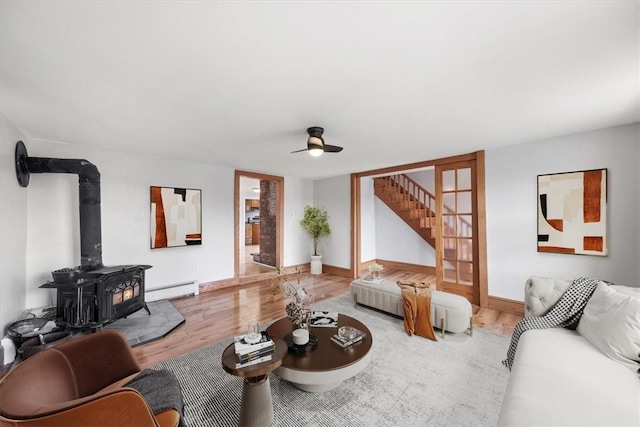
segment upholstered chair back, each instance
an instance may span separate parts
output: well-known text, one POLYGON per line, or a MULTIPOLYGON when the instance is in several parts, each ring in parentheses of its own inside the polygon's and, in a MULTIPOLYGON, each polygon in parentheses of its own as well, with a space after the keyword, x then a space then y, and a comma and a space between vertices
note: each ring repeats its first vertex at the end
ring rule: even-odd
POLYGON ((525 317, 532 316, 543 316, 553 307, 568 288, 572 282, 566 280, 554 278, 548 278, 536 276, 530 276, 525 283, 525 317))

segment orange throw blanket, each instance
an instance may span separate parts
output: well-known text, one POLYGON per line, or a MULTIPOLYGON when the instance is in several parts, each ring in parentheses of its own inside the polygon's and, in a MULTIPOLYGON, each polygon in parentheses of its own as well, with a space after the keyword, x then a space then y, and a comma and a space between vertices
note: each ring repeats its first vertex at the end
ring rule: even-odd
POLYGON ((437 341, 430 317, 430 307, 431 295, 428 289, 428 285, 424 283, 408 282, 398 281, 397 284, 402 290, 404 310, 404 324, 405 330, 410 337, 413 334, 437 341))

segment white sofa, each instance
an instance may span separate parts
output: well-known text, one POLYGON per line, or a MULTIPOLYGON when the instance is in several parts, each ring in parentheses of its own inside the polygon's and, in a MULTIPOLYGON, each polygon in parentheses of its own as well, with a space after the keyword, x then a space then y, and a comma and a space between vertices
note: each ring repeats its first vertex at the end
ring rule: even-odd
MULTIPOLYGON (((521 335, 517 349, 499 419, 498 426, 640 426, 640 377, 629 365, 611 358, 584 337, 589 335, 585 325, 580 324, 577 331, 559 328, 526 331, 521 335)), ((530 277, 525 286, 525 316, 546 314, 569 286, 571 282, 557 279, 530 277)), ((636 311, 638 306, 632 298, 637 298, 640 304, 640 288, 610 287, 603 286, 607 289, 614 289, 627 296, 636 311)), ((631 312, 631 327, 638 335, 633 337, 632 347, 640 343, 640 325, 637 313, 631 312)), ((604 310, 603 324, 607 322, 605 317, 614 315, 617 310, 604 310)), ((593 314, 595 304, 589 309, 593 296, 585 309, 584 320, 587 313, 593 314)), ((623 359, 633 365, 640 358, 640 353, 633 360, 623 359)), ((637 346, 633 351, 639 351, 637 346)))

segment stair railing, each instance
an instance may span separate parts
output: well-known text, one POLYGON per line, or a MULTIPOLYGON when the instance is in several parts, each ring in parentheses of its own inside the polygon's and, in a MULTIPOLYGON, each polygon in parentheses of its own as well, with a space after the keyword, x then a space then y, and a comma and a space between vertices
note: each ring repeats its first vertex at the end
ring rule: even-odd
MULTIPOLYGON (((436 199, 434 195, 411 178, 405 174, 396 174, 382 177, 392 184, 398 189, 398 193, 404 195, 404 199, 408 201, 418 202, 418 206, 422 211, 420 217, 426 219, 426 227, 431 226, 432 222, 431 219, 435 217, 436 205, 436 199)), ((454 215, 445 215, 443 221, 443 225, 451 230, 455 230, 459 227, 459 236, 471 236, 471 224, 465 220, 461 220, 459 224, 456 224, 457 217, 454 215)), ((450 214, 456 211, 443 204, 443 209, 445 214, 450 214)))
POLYGON ((435 196, 415 181, 405 174, 397 174, 388 176, 389 181, 395 184, 401 194, 406 195, 405 200, 413 202, 417 202, 420 213, 419 218, 425 220, 425 225, 422 227, 430 227, 432 224, 432 219, 435 218, 436 201, 435 196))

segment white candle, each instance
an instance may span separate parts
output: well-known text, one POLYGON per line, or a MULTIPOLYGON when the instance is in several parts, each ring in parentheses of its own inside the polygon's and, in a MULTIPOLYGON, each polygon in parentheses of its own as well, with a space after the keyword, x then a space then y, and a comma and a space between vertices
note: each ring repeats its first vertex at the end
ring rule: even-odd
POLYGON ((292 339, 295 345, 304 345, 308 343, 309 339, 309 331, 305 329, 297 329, 292 332, 292 339))

